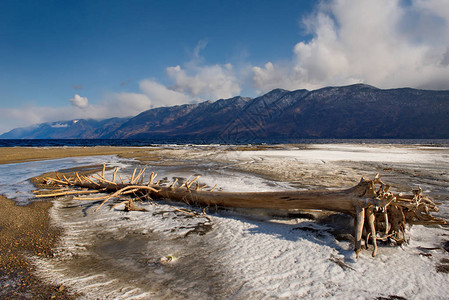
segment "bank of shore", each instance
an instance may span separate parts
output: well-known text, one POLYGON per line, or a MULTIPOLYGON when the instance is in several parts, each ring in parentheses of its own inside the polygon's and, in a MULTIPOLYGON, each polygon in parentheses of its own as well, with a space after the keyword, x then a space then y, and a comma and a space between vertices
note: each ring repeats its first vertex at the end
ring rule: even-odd
POLYGON ((124 157, 132 157, 140 153, 149 151, 152 149, 135 147, 124 147, 99 146, 95 147, 40 147, 36 148, 32 147, 0 147, 0 164, 11 163, 18 163, 27 161, 31 161, 55 159, 69 157, 93 156, 98 155, 120 155, 124 157))
POLYGON ((52 204, 50 201, 34 202, 26 206, 18 206, 12 201, 0 195, 0 298, 5 299, 74 299, 75 295, 70 295, 63 286, 55 286, 44 283, 33 274, 34 268, 27 258, 27 255, 35 255, 45 257, 50 257, 54 254, 52 250, 58 240, 60 233, 58 229, 51 226, 48 211, 52 204))
MULTIPOLYGON (((34 202, 26 206, 18 205, 13 201, 1 195, 2 191, 0 193, 0 298, 5 299, 75 299, 76 295, 70 294, 64 286, 56 286, 45 283, 34 274, 34 268, 27 258, 28 254, 44 257, 53 257, 53 249, 60 236, 60 231, 50 224, 49 210, 53 203, 47 200, 34 202)), ((68 157, 77 157, 81 156, 126 154, 131 152, 135 152, 140 150, 120 147, 76 147, 64 148, 60 147, 50 148, 31 148, 11 147, 9 148, 0 148, 0 164, 53 159, 68 157)))

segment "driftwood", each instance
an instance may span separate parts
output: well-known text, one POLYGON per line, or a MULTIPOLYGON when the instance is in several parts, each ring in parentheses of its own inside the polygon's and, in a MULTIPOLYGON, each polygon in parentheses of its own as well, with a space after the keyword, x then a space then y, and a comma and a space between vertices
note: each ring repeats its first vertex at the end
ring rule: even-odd
POLYGON ((267 192, 230 192, 214 191, 216 186, 208 190, 206 185, 202 186, 198 184, 198 177, 180 184, 176 178, 173 183, 163 184, 155 182, 156 174, 152 172, 148 183, 143 184, 145 169, 140 170, 137 174, 135 169, 131 177, 125 181, 118 175, 120 182, 116 182, 117 168, 114 172, 111 180, 105 179, 105 165, 101 173, 88 177, 77 174, 69 177, 57 175, 53 178, 47 177, 43 178, 45 184, 54 187, 63 187, 64 189, 36 192, 36 197, 51 197, 67 195, 75 195, 74 199, 96 201, 102 201, 95 211, 110 200, 119 198, 125 195, 132 196, 112 206, 112 208, 125 203, 125 210, 144 210, 134 205, 134 199, 149 200, 164 198, 187 203, 208 206, 220 206, 225 207, 300 210, 317 210, 337 212, 348 214, 354 217, 354 226, 355 250, 357 257, 361 249, 362 236, 365 228, 367 232, 365 246, 370 238, 374 247, 373 256, 377 254, 377 240, 391 241, 399 245, 406 241, 405 231, 407 224, 418 224, 427 225, 446 224, 446 220, 432 216, 429 212, 438 212, 437 204, 430 198, 422 194, 422 189, 418 188, 410 195, 389 192, 390 186, 383 183, 378 175, 372 180, 362 178, 358 184, 351 188, 340 190, 319 190, 297 191, 267 192), (86 197, 80 195, 106 192, 106 196, 86 197))

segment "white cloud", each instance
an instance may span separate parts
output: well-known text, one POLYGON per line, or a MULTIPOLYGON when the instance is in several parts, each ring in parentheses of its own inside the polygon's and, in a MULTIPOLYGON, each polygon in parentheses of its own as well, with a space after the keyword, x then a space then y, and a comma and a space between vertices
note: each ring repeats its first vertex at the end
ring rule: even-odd
POLYGON ((178 65, 165 68, 170 79, 174 81, 172 85, 167 88, 195 99, 210 99, 215 100, 221 98, 229 98, 238 95, 241 90, 240 83, 241 81, 235 73, 231 63, 207 65, 203 63, 203 58, 200 53, 207 45, 207 41, 200 40, 194 50, 191 60, 187 62, 182 66, 178 65))
POLYGON ((152 104, 151 100, 147 95, 139 93, 113 93, 108 95, 106 99, 101 102, 100 105, 95 105, 93 108, 97 116, 94 118, 128 117, 135 115, 151 108, 152 104))
POLYGON ((192 60, 201 60, 200 52, 205 49, 208 43, 207 40, 200 40, 197 44, 195 48, 194 48, 192 60))
POLYGON ((110 93, 98 104, 89 103, 88 98, 75 94, 70 100, 71 106, 55 108, 49 107, 40 107, 33 105, 15 109, 0 109, 1 114, 7 110, 7 115, 15 116, 10 121, 1 122, 9 125, 0 127, 1 132, 20 126, 27 126, 40 123, 85 118, 104 119, 104 118, 133 116, 154 107, 167 106, 189 103, 193 103, 208 99, 215 100, 222 98, 229 98, 240 94, 241 89, 239 83, 241 81, 235 73, 233 67, 230 63, 209 65, 203 63, 203 57, 199 54, 207 45, 207 41, 201 40, 193 50, 191 59, 181 66, 167 67, 166 71, 169 78, 173 81, 169 87, 154 80, 146 79, 139 82, 139 91, 135 93, 110 93))
POLYGON ((185 94, 169 89, 165 86, 155 81, 149 80, 144 80, 139 83, 139 87, 141 91, 145 93, 151 100, 151 104, 155 107, 164 106, 168 106, 187 103, 192 101, 193 99, 185 94))
MULTIPOLYGON (((187 103, 194 101, 194 99, 186 95, 169 89, 163 85, 153 80, 141 80, 139 84, 140 93, 111 93, 98 105, 90 105, 87 115, 91 118, 95 118, 99 119, 104 118, 134 116, 153 107, 168 106, 187 103)), ((80 116, 76 116, 76 118, 86 117, 86 114, 80 116)))
POLYGON ((31 105, 26 105, 20 108, 0 108, 0 115, 2 115, 2 122, 0 122, 0 133, 2 133, 17 127, 24 127, 40 123, 64 120, 70 120, 74 118, 89 118, 91 113, 90 110, 86 110, 75 107, 68 106, 62 107, 46 107, 31 105))
POLYGON ((275 67, 272 62, 268 62, 262 67, 256 67, 258 66, 252 68, 254 85, 258 90, 256 91, 260 94, 266 91, 270 91, 277 88, 283 88, 289 90, 297 89, 297 85, 294 79, 296 77, 293 73, 293 68, 292 70, 290 66, 277 64, 275 67))
POLYGON ((197 102, 208 99, 228 98, 240 94, 240 88, 237 77, 233 74, 233 68, 231 64, 215 65, 205 65, 201 64, 202 58, 199 52, 206 47, 207 42, 201 40, 193 51, 193 55, 191 60, 184 64, 184 68, 180 66, 170 67, 166 69, 168 76, 175 82, 169 87, 154 80, 146 79, 139 82, 140 93, 117 93, 109 95, 108 100, 103 102, 102 105, 92 107, 97 113, 98 117, 127 116, 134 115, 154 107, 169 106, 197 102))
POLYGON ((253 67, 253 77, 254 87, 264 92, 276 87, 291 89, 307 88, 311 89, 329 85, 342 85, 363 82, 383 88, 387 88, 407 86, 436 89, 449 89, 449 6, 445 0, 415 0, 407 4, 398 0, 336 0, 322 3, 314 14, 303 20, 304 24, 314 36, 309 42, 298 42, 294 48, 294 57, 289 66, 269 62, 264 67, 253 67))
POLYGON ((73 106, 81 108, 85 108, 88 107, 89 103, 88 104, 88 99, 87 97, 83 97, 77 94, 75 94, 73 98, 70 99, 70 102, 73 106))
POLYGON ((20 108, 0 108, 0 115, 5 116, 0 123, 0 133, 19 127, 23 127, 48 122, 62 121, 76 119, 100 119, 116 117, 126 117, 135 115, 147 109, 151 108, 151 102, 147 95, 135 93, 118 93, 107 95, 106 99, 98 104, 87 104, 87 98, 76 95, 69 101, 74 106, 52 107, 48 107, 32 105, 26 105, 20 108), (85 103, 82 99, 86 99, 85 103), (72 100, 75 99, 75 104, 72 100))
POLYGON ((54 123, 49 125, 53 128, 67 128, 68 126, 68 124, 54 123))
POLYGON ((19 127, 24 127, 39 123, 60 121, 76 119, 100 119, 116 117, 125 117, 134 116, 153 107, 163 106, 167 106, 195 101, 195 99, 191 97, 169 89, 163 85, 151 80, 144 80, 139 83, 140 93, 113 93, 106 95, 105 99, 98 104, 89 104, 87 97, 82 97, 76 94, 70 100, 71 106, 55 107, 45 107, 33 105, 26 105, 20 108, 0 108, 0 115, 4 116, 0 123, 0 133, 19 127))
POLYGON ((167 75, 175 81, 171 88, 179 92, 187 94, 194 97, 199 97, 205 99, 210 99, 229 98, 239 94, 241 90, 238 80, 233 71, 233 68, 231 64, 217 65, 196 66, 192 66, 188 69, 184 69, 178 65, 174 67, 167 67, 167 75))

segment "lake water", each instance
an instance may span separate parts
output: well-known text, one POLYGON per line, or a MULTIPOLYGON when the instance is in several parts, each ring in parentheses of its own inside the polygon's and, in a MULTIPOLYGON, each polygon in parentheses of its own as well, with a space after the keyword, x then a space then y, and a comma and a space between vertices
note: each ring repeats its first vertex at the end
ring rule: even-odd
MULTIPOLYGON (((172 138, 164 139, 140 139, 136 140, 132 139, 47 139, 0 139, 0 147, 51 147, 74 146, 137 146, 135 147, 173 144, 182 145, 191 144, 195 145, 222 144, 221 140, 212 141, 210 140, 199 140, 172 138)), ((250 140, 242 140, 239 144, 325 144, 397 144, 410 145, 414 144, 441 145, 449 145, 449 139, 286 139, 279 140, 273 139, 252 139, 250 140)))

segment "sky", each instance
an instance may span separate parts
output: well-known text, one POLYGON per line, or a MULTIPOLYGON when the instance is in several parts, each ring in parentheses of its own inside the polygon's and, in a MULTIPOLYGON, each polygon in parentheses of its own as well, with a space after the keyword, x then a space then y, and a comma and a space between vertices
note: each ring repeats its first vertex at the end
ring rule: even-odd
POLYGON ((291 90, 364 83, 381 88, 407 87, 438 90, 449 90, 449 1, 445 0, 281 0, 234 1, 202 0, 182 1, 170 0, 158 1, 152 0, 104 1, 0 0, 0 134, 15 128, 46 122, 84 118, 100 119, 135 115, 150 108, 230 98, 236 96, 255 97, 276 88, 291 90))

